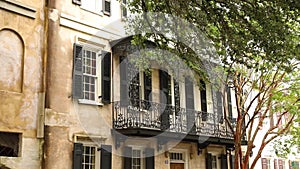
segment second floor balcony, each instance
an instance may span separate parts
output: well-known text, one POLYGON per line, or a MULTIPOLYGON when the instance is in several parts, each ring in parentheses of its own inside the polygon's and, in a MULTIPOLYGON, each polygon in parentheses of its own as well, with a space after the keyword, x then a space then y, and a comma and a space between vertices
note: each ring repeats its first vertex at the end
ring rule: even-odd
POLYGON ((167 132, 172 134, 173 133, 201 137, 199 136, 211 137, 221 139, 226 139, 233 140, 233 133, 225 122, 223 117, 215 113, 205 112, 194 110, 153 102, 142 100, 131 100, 130 103, 131 104, 118 101, 114 102, 113 128, 118 130, 120 132, 128 130, 132 130, 137 129, 147 131, 156 131, 156 133, 167 132))

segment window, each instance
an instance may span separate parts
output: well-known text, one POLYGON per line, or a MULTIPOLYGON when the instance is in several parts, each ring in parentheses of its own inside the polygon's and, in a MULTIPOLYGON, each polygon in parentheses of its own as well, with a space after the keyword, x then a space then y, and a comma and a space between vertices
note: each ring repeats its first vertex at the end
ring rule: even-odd
POLYGON ((128 15, 127 10, 127 0, 122 0, 121 5, 121 17, 123 18, 127 18, 128 15))
POLYGON ((0 132, 0 156, 15 157, 21 156, 20 155, 20 147, 21 143, 20 142, 21 138, 21 134, 19 133, 18 133, 0 132))
POLYGON ((269 166, 269 160, 265 158, 261 158, 262 165, 262 169, 270 169, 269 166))
POLYGON ((134 147, 130 147, 126 146, 125 148, 124 146, 124 157, 123 155, 124 161, 124 168, 129 169, 154 169, 155 164, 154 157, 154 149, 150 148, 146 148, 134 147))
POLYGON ((103 3, 103 13, 106 15, 110 16, 111 14, 111 1, 109 0, 104 0, 103 3))
POLYGON ((98 81, 96 71, 96 63, 97 61, 96 56, 96 52, 88 49, 83 49, 83 57, 82 55, 83 61, 83 99, 95 101, 98 81))
POLYGON ((184 161, 184 154, 183 153, 179 153, 171 152, 170 155, 170 160, 173 161, 184 161))
POLYGON ((217 169, 217 156, 212 156, 212 169, 217 169))
POLYGON ((102 4, 101 0, 81 0, 81 7, 86 10, 96 13, 101 13, 102 11, 102 4))
POLYGON ((95 169, 96 159, 96 149, 98 149, 94 146, 83 146, 83 155, 82 153, 83 158, 82 165, 82 169, 95 169))
POLYGON ((132 152, 132 169, 141 169, 143 165, 142 164, 143 160, 142 159, 141 150, 137 150, 133 149, 132 152))
POLYGON ((110 145, 101 145, 101 148, 91 142, 89 143, 74 143, 73 158, 73 169, 94 169, 98 168, 103 169, 111 169, 112 150, 112 146, 110 145))
POLYGON ((84 46, 78 44, 74 44, 74 48, 73 79, 73 98, 79 99, 79 103, 93 104, 100 105, 99 100, 100 98, 102 101, 102 103, 110 103, 111 71, 111 52, 101 51, 100 49, 86 45, 84 46))
POLYGON ((152 100, 151 94, 152 90, 152 74, 151 70, 140 71, 139 69, 124 56, 120 56, 120 88, 123 90, 120 90, 120 97, 121 105, 124 106, 128 106, 128 105, 132 106, 136 108, 141 108, 145 110, 149 109, 151 105, 150 103, 152 100))

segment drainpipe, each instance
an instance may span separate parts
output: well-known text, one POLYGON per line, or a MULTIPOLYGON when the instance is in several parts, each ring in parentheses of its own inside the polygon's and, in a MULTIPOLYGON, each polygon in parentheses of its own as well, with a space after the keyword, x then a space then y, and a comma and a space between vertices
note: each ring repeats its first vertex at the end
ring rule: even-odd
MULTIPOLYGON (((45 47, 44 66, 43 84, 44 96, 44 113, 49 107, 50 109, 50 98, 51 98, 49 90, 51 87, 51 71, 52 67, 51 62, 51 56, 53 56, 53 49, 55 49, 55 40, 57 37, 57 32, 59 24, 59 12, 56 8, 57 4, 56 0, 45 0, 45 33, 44 43, 45 47)), ((45 122, 45 115, 44 118, 44 124, 43 122, 44 129, 43 133, 44 141, 44 149, 43 162, 43 166, 42 168, 46 169, 51 168, 51 163, 55 163, 54 161, 50 161, 49 157, 51 151, 49 146, 51 142, 47 139, 50 134, 48 129, 47 128, 45 122)))

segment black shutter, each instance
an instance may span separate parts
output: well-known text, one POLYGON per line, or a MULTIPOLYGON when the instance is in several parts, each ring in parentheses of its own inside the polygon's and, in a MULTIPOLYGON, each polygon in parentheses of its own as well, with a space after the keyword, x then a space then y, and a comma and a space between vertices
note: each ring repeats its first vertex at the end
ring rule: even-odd
POLYGON ((224 122, 223 113, 223 105, 222 98, 222 94, 219 90, 217 93, 216 91, 217 103, 217 107, 218 121, 219 123, 223 123, 224 122))
POLYGON ((80 99, 84 98, 83 97, 83 69, 82 65, 83 63, 82 52, 83 47, 81 45, 77 44, 74 43, 73 48, 73 82, 72 86, 73 94, 73 98, 80 99))
POLYGON ((128 146, 124 147, 124 169, 131 169, 132 167, 132 148, 130 147, 126 147, 128 146))
POLYGON ((160 94, 161 112, 161 119, 160 117, 161 123, 161 129, 163 130, 167 130, 170 126, 170 120, 169 116, 171 107, 170 105, 171 103, 170 86, 170 75, 166 72, 162 70, 160 70, 160 94))
POLYGON ((180 110, 180 96, 179 87, 179 83, 178 81, 174 79, 174 93, 175 107, 175 113, 177 116, 180 110))
POLYGON ((227 155, 225 154, 221 154, 221 169, 228 169, 227 155))
POLYGON ((149 110, 149 109, 151 105, 152 97, 151 98, 152 86, 152 76, 151 71, 147 72, 144 72, 144 101, 145 101, 144 105, 144 109, 149 110))
POLYGON ((193 128, 195 121, 194 103, 194 90, 193 83, 189 78, 185 78, 185 94, 186 104, 187 120, 187 124, 188 130, 191 130, 193 128))
POLYGON ((82 169, 82 164, 83 158, 82 153, 83 155, 83 144, 81 143, 74 143, 73 152, 73 169, 82 169))
POLYGON ((146 148, 145 151, 146 160, 145 158, 146 165, 146 169, 154 169, 155 167, 155 161, 154 157, 155 159, 154 153, 154 149, 152 148, 146 148))
POLYGON ((120 100, 121 106, 127 106, 129 104, 129 100, 128 89, 129 88, 128 83, 128 59, 124 56, 120 56, 120 100))
POLYGON ((208 153, 206 155, 206 169, 212 169, 212 154, 208 153))
POLYGON ((100 169, 111 169, 112 165, 112 146, 110 145, 101 145, 101 150, 100 165, 100 169))
POLYGON ((110 0, 103 0, 103 13, 107 15, 110 15, 111 13, 111 4, 110 0))
POLYGON ((201 89, 200 87, 201 104, 202 118, 203 121, 206 121, 207 119, 207 102, 206 89, 206 85, 204 81, 202 80, 200 80, 201 89))
POLYGON ((102 51, 102 54, 103 58, 101 63, 102 71, 102 102, 106 104, 110 103, 111 99, 111 54, 110 52, 102 51))
POLYGON ((160 103, 165 104, 171 104, 171 98, 170 89, 171 83, 170 78, 171 78, 169 74, 166 71, 160 70, 160 88, 161 92, 160 99, 160 103))
POLYGON ((231 93, 231 89, 227 86, 226 85, 227 95, 227 99, 228 111, 228 115, 229 119, 232 119, 232 108, 231 93))
POLYGON ((72 0, 73 3, 77 5, 81 5, 81 0, 72 0))

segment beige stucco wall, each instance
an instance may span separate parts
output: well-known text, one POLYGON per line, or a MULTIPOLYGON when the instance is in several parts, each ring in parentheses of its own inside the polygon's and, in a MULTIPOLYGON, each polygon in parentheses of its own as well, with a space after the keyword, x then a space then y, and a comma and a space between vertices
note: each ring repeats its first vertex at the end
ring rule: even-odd
POLYGON ((43 77, 44 47, 43 48, 44 40, 44 1, 34 0, 21 0, 17 1, 1 1, 0 18, 0 32, 1 36, 0 57, 0 63, 1 67, 0 76, 0 132, 13 132, 22 133, 20 150, 20 157, 0 157, 0 166, 5 166, 9 168, 18 169, 26 168, 37 169, 41 168, 42 154, 42 139, 37 138, 38 113, 42 113, 44 109, 39 109, 39 104, 44 100, 39 100, 39 96, 44 92, 42 81, 43 77))

